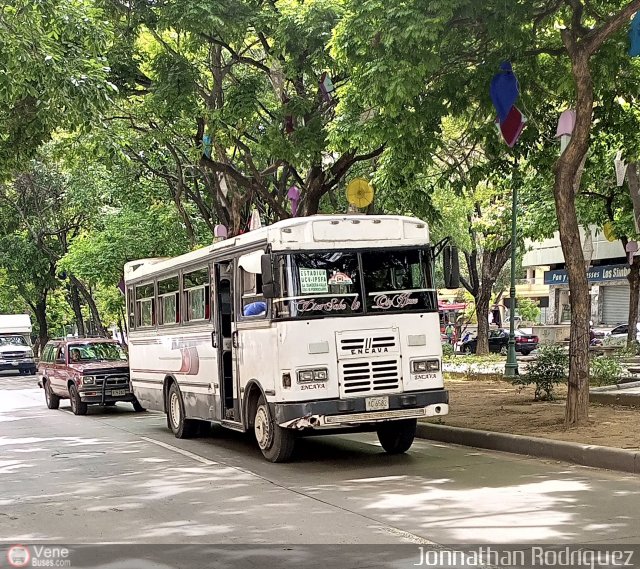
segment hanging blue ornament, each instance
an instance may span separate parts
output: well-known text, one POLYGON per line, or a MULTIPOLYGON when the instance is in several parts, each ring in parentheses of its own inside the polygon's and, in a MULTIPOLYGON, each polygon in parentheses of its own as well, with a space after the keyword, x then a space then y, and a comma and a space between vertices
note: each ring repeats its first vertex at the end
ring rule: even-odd
POLYGON ((208 134, 204 134, 203 136, 203 140, 204 154, 207 158, 211 159, 212 140, 210 135, 208 134))
POLYGON ((629 31, 630 45, 629 54, 631 57, 635 57, 640 56, 640 12, 637 12, 632 20, 631 27, 629 31))
POLYGON ((496 109, 500 123, 504 122, 519 96, 518 82, 512 70, 511 62, 505 61, 500 65, 501 71, 493 77, 490 86, 490 93, 493 104, 496 109))

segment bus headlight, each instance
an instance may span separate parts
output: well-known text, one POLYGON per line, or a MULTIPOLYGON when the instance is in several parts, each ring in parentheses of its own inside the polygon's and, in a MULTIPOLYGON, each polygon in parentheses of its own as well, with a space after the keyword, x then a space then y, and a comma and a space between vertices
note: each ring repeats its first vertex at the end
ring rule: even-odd
POLYGON ((315 369, 299 370, 297 373, 297 377, 298 383, 305 383, 314 382, 327 381, 328 377, 328 370, 325 368, 317 368, 315 369))
POLYGON ((417 373, 436 372, 440 370, 440 363, 437 359, 435 360, 415 360, 411 362, 411 367, 412 373, 417 373))

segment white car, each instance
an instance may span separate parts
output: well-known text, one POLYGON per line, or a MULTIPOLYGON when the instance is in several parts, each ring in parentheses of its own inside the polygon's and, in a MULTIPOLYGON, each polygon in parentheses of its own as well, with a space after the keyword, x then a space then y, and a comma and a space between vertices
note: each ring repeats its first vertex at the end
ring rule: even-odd
MULTIPOLYGON (((614 345, 612 346, 622 345, 626 342, 628 334, 628 324, 620 324, 612 329, 610 332, 605 335, 604 341, 605 345, 614 345)), ((637 325, 637 338, 640 339, 640 321, 637 325)))

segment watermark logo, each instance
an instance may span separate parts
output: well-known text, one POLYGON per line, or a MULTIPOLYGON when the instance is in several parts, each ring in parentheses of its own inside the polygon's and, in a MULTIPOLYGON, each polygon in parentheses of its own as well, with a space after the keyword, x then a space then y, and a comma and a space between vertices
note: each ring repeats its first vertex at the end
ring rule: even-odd
POLYGON ((15 545, 8 549, 7 554, 7 559, 10 566, 17 568, 21 568, 25 567, 30 564, 31 556, 30 552, 27 547, 20 545, 15 545))
POLYGON ((7 550, 6 555, 9 566, 14 568, 37 567, 44 567, 67 568, 71 566, 71 562, 70 557, 71 553, 69 549, 65 547, 49 546, 38 545, 26 546, 17 544, 12 546, 7 550))

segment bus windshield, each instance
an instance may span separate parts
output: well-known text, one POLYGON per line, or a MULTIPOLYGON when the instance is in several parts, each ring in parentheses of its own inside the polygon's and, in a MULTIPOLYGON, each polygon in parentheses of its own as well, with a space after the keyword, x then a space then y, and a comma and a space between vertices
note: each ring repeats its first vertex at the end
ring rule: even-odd
POLYGON ((396 312, 437 312, 437 300, 433 282, 429 252, 424 250, 396 250, 382 249, 363 252, 343 251, 300 253, 281 256, 279 265, 281 270, 283 296, 274 303, 276 318, 304 318, 318 316, 373 314, 396 312))

